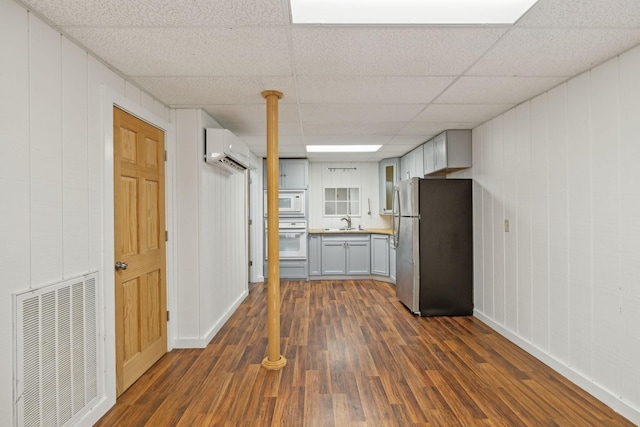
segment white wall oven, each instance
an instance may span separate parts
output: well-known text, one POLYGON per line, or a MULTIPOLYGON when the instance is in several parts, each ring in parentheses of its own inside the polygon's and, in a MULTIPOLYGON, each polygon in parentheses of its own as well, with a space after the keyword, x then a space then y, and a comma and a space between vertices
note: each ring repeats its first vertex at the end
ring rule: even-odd
MULTIPOLYGON (((279 254, 280 260, 305 260, 307 257, 307 222, 304 220, 291 220, 281 219, 279 222, 279 254)), ((267 233, 265 233, 265 259, 267 259, 268 253, 268 246, 267 233)), ((265 221, 265 231, 267 231, 267 221, 265 221)))
MULTIPOLYGON (((306 190, 279 190, 278 203, 278 207, 279 217, 306 217, 306 190)), ((265 189, 264 195, 265 218, 267 215, 267 192, 265 189)))

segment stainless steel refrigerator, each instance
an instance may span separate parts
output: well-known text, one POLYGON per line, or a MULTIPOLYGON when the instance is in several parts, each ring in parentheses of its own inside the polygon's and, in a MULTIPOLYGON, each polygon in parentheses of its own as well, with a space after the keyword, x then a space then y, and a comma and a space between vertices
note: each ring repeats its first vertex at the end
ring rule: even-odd
POLYGON ((414 178, 399 182, 394 189, 393 227, 396 249, 396 287, 398 299, 413 313, 422 316, 440 316, 471 315, 473 310, 473 230, 472 207, 472 182, 468 179, 427 179, 414 178))

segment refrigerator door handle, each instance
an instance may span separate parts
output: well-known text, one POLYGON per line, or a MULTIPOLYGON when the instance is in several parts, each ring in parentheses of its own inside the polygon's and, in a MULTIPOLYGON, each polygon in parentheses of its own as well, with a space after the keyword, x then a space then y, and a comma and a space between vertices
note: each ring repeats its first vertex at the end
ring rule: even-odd
MULTIPOLYGON (((394 243, 395 241, 395 216, 392 215, 392 235, 394 238, 394 243)), ((394 246, 395 248, 395 245, 394 246)))
POLYGON ((394 237, 394 248, 397 248, 399 240, 399 236, 400 220, 401 216, 400 213, 399 188, 394 188, 393 198, 392 205, 392 234, 394 237), (396 218, 397 217, 398 225, 396 228, 396 218))

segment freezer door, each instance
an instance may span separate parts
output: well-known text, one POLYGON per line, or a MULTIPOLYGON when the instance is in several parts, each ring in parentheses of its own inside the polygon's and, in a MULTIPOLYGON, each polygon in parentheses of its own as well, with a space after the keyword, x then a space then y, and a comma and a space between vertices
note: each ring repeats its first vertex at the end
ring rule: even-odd
POLYGON ((420 281, 419 262, 419 238, 418 234, 419 222, 418 218, 403 217, 399 217, 399 223, 398 240, 396 243, 396 290, 398 298, 403 304, 409 308, 412 313, 419 313, 419 285, 420 281))

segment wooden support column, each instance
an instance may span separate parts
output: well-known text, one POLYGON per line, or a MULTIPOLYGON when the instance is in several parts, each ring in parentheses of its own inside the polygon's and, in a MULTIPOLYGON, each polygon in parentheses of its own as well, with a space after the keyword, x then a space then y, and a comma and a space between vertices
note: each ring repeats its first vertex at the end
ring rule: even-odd
POLYGON ((266 99, 267 107, 267 159, 266 163, 267 171, 267 215, 268 267, 267 312, 268 343, 267 354, 261 365, 268 370, 280 370, 286 365, 286 359, 280 353, 280 302, 279 239, 279 210, 278 205, 279 177, 278 130, 278 100, 284 95, 279 91, 263 91, 262 96, 266 99))

